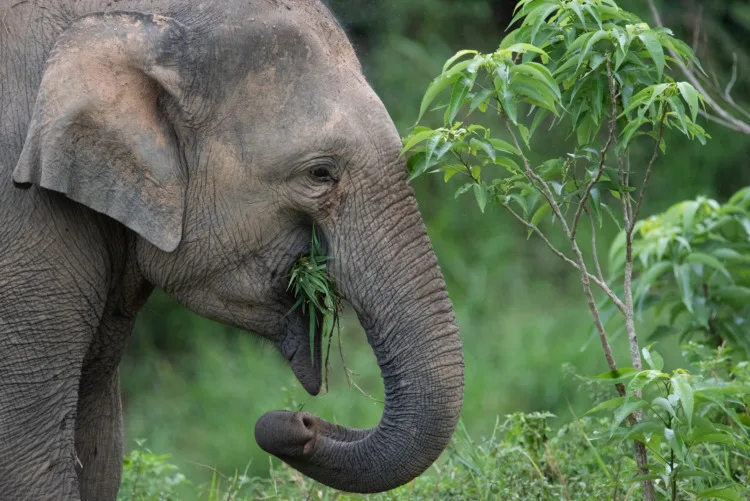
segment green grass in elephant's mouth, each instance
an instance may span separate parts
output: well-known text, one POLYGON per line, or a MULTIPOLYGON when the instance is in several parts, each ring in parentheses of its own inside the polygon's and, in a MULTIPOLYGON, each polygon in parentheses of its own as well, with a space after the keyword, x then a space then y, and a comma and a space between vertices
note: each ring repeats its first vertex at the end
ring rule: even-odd
POLYGON ((341 309, 341 297, 327 271, 328 257, 313 225, 312 232, 312 240, 309 254, 299 257, 295 262, 290 271, 290 279, 287 289, 294 294, 295 302, 290 312, 301 307, 303 313, 309 320, 309 333, 310 355, 314 366, 315 362, 314 352, 316 333, 320 332, 321 343, 327 337, 329 342, 324 364, 327 368, 333 331, 339 323, 339 316, 341 309))

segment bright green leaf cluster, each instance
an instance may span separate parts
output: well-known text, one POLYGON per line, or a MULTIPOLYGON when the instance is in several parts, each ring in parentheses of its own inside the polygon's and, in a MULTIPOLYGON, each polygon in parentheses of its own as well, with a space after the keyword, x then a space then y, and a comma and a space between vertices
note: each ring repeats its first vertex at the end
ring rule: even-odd
MULTIPOLYGON (((746 360, 750 357, 750 231, 750 187, 737 192, 725 205, 703 197, 677 204, 663 213, 639 222, 635 228, 635 238, 633 243, 634 267, 638 275, 635 297, 639 312, 651 308, 656 317, 664 320, 652 334, 657 337, 676 333, 683 339, 695 334, 702 334, 704 340, 717 345, 727 341, 737 348, 746 360)), ((622 274, 625 260, 625 235, 621 233, 610 248, 610 263, 615 274, 622 274)))
POLYGON ((123 469, 122 482, 118 496, 118 501, 137 501, 146 500, 177 501, 180 497, 179 493, 181 488, 190 484, 185 475, 180 472, 178 467, 169 462, 170 455, 157 455, 145 447, 145 440, 136 440, 137 448, 125 457, 123 461, 123 469))
POLYGON ((664 496, 674 500, 678 485, 680 492, 688 492, 698 499, 741 499, 749 493, 736 476, 744 474, 740 468, 750 460, 750 384, 746 372, 731 374, 718 371, 715 364, 708 375, 692 375, 681 369, 668 373, 663 372, 664 361, 657 352, 644 348, 641 353, 649 368, 644 370, 628 368, 606 373, 590 379, 603 384, 625 384, 626 395, 605 401, 590 410, 589 414, 605 411, 614 411, 607 439, 619 442, 636 440, 646 444, 655 464, 648 478, 661 481, 664 496), (633 412, 641 412, 644 418, 634 426, 626 426, 626 420, 633 412))
POLYGON ((311 249, 309 255, 300 257, 291 268, 288 289, 292 291, 296 301, 291 311, 301 306, 303 314, 309 316, 309 338, 311 354, 314 364, 314 347, 315 337, 319 323, 322 322, 322 337, 330 336, 338 320, 340 297, 334 284, 327 272, 327 264, 328 258, 314 227, 312 233, 311 249))
POLYGON ((605 140, 600 133, 606 124, 616 133, 616 151, 622 155, 635 138, 645 135, 659 141, 664 149, 662 129, 673 129, 704 142, 708 136, 696 121, 704 99, 689 82, 676 82, 663 72, 671 59, 665 54, 672 50, 686 64, 699 65, 690 48, 664 28, 651 28, 633 15, 619 8, 613 0, 539 0, 519 2, 513 23, 520 26, 508 34, 494 53, 486 54, 464 49, 448 60, 439 76, 429 85, 419 110, 419 122, 431 108, 443 110, 442 127, 435 129, 419 126, 404 141, 404 152, 412 152, 408 164, 412 179, 426 172, 443 172, 446 182, 459 173, 463 182, 456 195, 472 191, 482 212, 490 202, 516 206, 527 220, 536 225, 551 211, 540 200, 534 174, 539 173, 544 181, 553 184, 562 207, 586 194, 598 219, 607 210, 605 193, 619 199, 632 188, 617 178, 615 166, 607 165, 605 140), (539 165, 529 165, 519 143, 514 145, 494 137, 472 117, 477 113, 499 115, 510 131, 527 146, 542 124, 568 131, 577 138, 577 150, 539 165), (435 104, 442 95, 448 99, 435 104), (594 186, 586 186, 594 178, 594 186))

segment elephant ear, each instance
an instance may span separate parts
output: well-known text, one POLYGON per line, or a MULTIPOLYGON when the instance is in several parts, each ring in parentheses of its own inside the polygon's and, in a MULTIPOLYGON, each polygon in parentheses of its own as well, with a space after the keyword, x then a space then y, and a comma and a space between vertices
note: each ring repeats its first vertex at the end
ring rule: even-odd
POLYGON ((177 137, 165 110, 172 109, 167 104, 182 101, 181 81, 177 69, 180 56, 187 45, 185 28, 173 19, 132 12, 94 13, 79 19, 60 36, 45 69, 23 150, 13 173, 13 180, 21 189, 34 185, 60 193, 120 222, 162 250, 172 252, 181 241, 187 177, 182 164, 177 137))

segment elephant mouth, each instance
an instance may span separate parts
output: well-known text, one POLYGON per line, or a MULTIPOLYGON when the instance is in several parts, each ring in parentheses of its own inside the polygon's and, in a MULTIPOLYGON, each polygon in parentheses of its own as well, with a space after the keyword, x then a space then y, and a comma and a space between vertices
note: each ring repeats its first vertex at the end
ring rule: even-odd
MULTIPOLYGON (((316 319, 316 325, 314 334, 311 338, 309 330, 300 333, 294 332, 292 337, 299 340, 296 346, 287 358, 296 377, 305 390, 311 395, 315 396, 319 394, 322 384, 322 363, 323 321, 322 317, 316 319)), ((304 322, 299 322, 306 327, 310 325, 309 314, 315 314, 308 311, 305 315, 300 311, 299 316, 304 318, 304 322)))
POLYGON ((289 347, 289 354, 287 358, 295 375, 307 392, 314 396, 321 391, 323 366, 322 347, 326 326, 326 319, 322 309, 338 308, 341 298, 327 273, 327 243, 323 237, 317 237, 312 229, 312 238, 304 253, 300 254, 289 268, 288 274, 289 280, 286 292, 295 307, 289 312, 291 319, 287 339, 294 341, 286 343, 289 347))

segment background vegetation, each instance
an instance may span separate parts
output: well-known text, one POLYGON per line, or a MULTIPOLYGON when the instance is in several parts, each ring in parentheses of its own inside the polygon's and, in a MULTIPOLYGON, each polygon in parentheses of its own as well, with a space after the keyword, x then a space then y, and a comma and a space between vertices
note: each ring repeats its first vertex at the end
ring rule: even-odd
MULTIPOLYGON (((445 186, 441 177, 424 176, 414 181, 418 199, 455 305, 465 347, 467 388, 461 441, 491 437, 503 423, 505 414, 551 410, 562 424, 591 406, 591 391, 583 391, 571 373, 596 374, 606 370, 576 274, 495 207, 481 218, 473 200, 467 197, 448 204, 455 187, 445 186)), ((157 453, 170 452, 179 469, 195 482, 210 482, 215 469, 229 475, 238 469, 252 475, 269 476, 268 458, 256 446, 251 434, 256 419, 269 409, 302 407, 328 419, 352 426, 372 426, 380 418, 382 389, 376 362, 355 319, 345 313, 342 332, 347 366, 359 374, 353 379, 370 397, 348 386, 338 360, 334 361, 329 393, 314 399, 308 397, 273 348, 248 335, 205 320, 186 311, 160 293, 155 295, 140 318, 133 343, 121 370, 129 449, 137 438, 146 439, 146 446, 157 453)), ((332 0, 331 6, 351 35, 370 80, 404 136, 412 125, 426 86, 456 50, 469 47, 488 52, 494 51, 511 17, 514 2, 482 0, 379 0, 332 0)), ((676 136, 668 138, 670 150, 651 186, 642 215, 662 212, 678 201, 704 195, 723 202, 750 181, 747 159, 750 152, 750 137, 707 124, 707 132, 714 137, 704 148, 676 136)), ((748 95, 750 61, 745 49, 750 46, 750 7, 743 1, 670 1, 660 2, 663 18, 679 37, 694 42, 704 64, 716 72, 722 87, 732 79, 733 53, 737 56, 739 68, 733 94, 737 100, 748 95)), ((658 347, 669 368, 684 363, 676 339, 669 339, 658 347)), ((621 0, 618 4, 651 22, 646 0, 621 0)), ((482 449, 474 459, 462 462, 469 476, 481 471, 482 449)), ((554 151, 563 138, 549 130, 549 148, 554 151)), ((624 337, 614 340, 616 354, 626 344, 624 337)), ((291 472, 275 467, 290 481, 291 472)), ((543 429, 556 418, 543 418, 543 429)), ((496 450, 486 457, 498 458, 496 450)))

